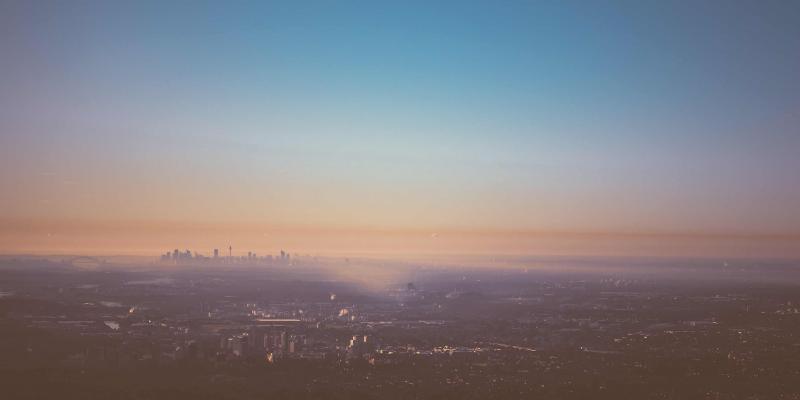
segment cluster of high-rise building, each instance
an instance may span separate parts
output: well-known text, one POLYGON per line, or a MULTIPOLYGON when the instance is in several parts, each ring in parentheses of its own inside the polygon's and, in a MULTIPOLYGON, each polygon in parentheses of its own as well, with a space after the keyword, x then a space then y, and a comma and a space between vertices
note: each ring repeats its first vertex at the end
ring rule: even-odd
POLYGON ((256 252, 248 251, 247 255, 237 256, 233 256, 232 251, 232 246, 228 246, 228 256, 221 255, 218 248, 213 249, 213 256, 206 256, 197 252, 193 252, 187 249, 183 251, 176 249, 167 252, 161 255, 160 260, 164 262, 179 264, 203 262, 210 262, 243 264, 246 263, 252 264, 269 263, 289 263, 291 260, 291 255, 282 249, 279 254, 275 255, 268 254, 260 257, 256 252))
POLYGON ((246 332, 221 337, 220 348, 223 352, 237 357, 256 356, 260 358, 264 358, 271 362, 278 358, 299 353, 304 350, 308 342, 306 335, 297 333, 291 333, 284 330, 276 330, 272 329, 266 330, 255 327, 246 332))

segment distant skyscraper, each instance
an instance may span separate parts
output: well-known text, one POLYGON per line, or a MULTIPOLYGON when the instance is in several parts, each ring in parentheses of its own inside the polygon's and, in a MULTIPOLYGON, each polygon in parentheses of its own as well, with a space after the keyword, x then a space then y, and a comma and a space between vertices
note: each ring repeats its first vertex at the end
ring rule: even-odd
POLYGON ((219 257, 219 249, 214 249, 213 254, 214 252, 214 257, 215 259, 219 257))

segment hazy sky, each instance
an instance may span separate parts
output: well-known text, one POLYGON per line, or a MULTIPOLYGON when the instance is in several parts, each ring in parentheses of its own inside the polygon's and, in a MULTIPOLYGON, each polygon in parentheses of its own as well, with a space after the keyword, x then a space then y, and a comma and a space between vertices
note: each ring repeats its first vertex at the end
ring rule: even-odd
POLYGON ((34 220, 44 224, 101 224, 117 221, 175 222, 430 231, 456 230, 748 234, 793 235, 800 234, 800 3, 795 1, 465 2, 228 2, 0 1, 0 216, 7 234, 34 220))

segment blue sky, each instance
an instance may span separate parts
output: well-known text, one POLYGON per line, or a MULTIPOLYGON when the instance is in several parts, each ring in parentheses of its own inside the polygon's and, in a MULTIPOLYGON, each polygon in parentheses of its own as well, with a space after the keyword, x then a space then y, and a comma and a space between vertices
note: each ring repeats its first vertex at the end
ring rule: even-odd
POLYGON ((794 2, 418 2, 287 2, 283 3, 117 2, 5 2, 0 5, 0 72, 1 186, 6 194, 0 202, 5 218, 242 221, 288 224, 580 231, 798 233, 800 220, 800 6, 794 2))

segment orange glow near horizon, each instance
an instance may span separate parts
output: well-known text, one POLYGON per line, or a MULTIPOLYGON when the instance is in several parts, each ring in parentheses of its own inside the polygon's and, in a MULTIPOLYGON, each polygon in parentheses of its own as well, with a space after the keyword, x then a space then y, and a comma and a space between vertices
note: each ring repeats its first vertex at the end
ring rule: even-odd
POLYGON ((73 254, 154 256, 174 248, 187 249, 209 256, 215 248, 226 249, 230 244, 239 255, 252 251, 262 254, 274 254, 283 249, 296 254, 323 255, 368 255, 412 258, 423 255, 503 256, 507 255, 628 256, 703 257, 749 257, 794 258, 800 256, 800 236, 786 235, 740 235, 653 233, 551 232, 451 229, 400 229, 341 227, 273 226, 262 224, 159 222, 118 222, 5 220, 0 223, 0 254, 73 254))

